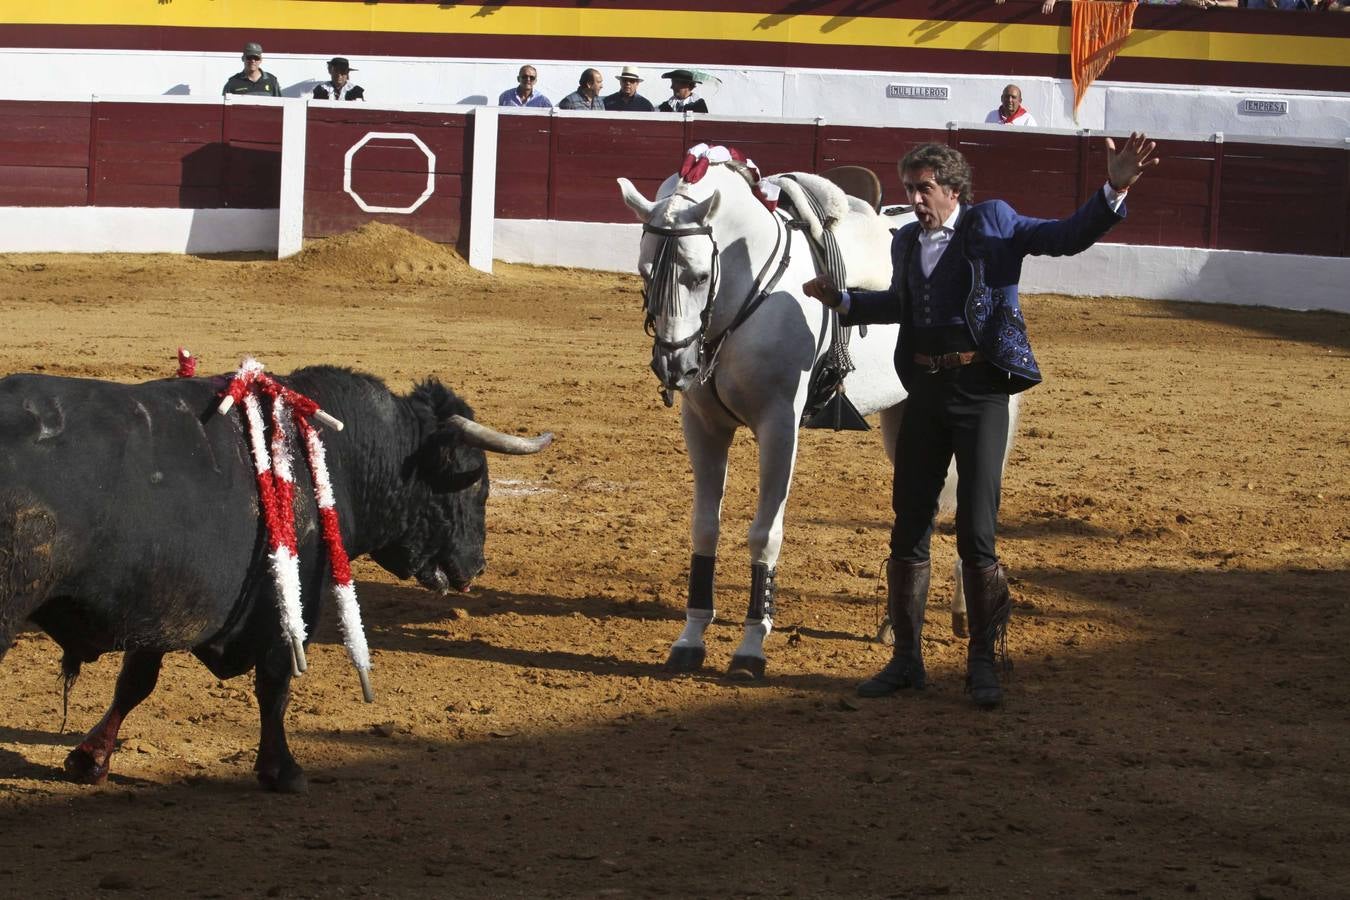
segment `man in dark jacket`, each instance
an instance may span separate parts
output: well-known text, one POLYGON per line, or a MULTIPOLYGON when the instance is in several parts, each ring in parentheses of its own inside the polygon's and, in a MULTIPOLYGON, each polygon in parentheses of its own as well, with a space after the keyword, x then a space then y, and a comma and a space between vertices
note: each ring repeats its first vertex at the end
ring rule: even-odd
POLYGON ((365 101, 363 87, 350 83, 350 72, 355 71, 347 58, 334 57, 327 64, 330 80, 315 87, 313 93, 314 100, 326 100, 365 101))
POLYGON ((657 107, 659 112, 680 112, 709 113, 705 99, 695 96, 696 85, 702 82, 699 76, 687 69, 678 69, 664 73, 662 77, 670 80, 672 96, 657 107))
POLYGON ((620 90, 603 98, 606 111, 637 112, 652 112, 656 109, 649 100, 637 92, 642 79, 636 67, 629 65, 624 67, 617 77, 620 85, 620 90))
POLYGON ((260 43, 250 42, 244 46, 242 56, 244 64, 243 70, 230 77, 223 89, 223 94, 248 95, 258 95, 276 97, 281 97, 281 89, 275 76, 264 71, 261 64, 263 51, 260 43))
POLYGON ((995 531, 1009 421, 1009 396, 1041 381, 1018 303, 1018 283, 1024 258, 1029 255, 1071 255, 1087 249, 1125 216, 1124 195, 1148 167, 1157 164, 1154 141, 1133 133, 1120 152, 1107 137, 1107 183, 1070 217, 1056 221, 1023 217, 999 199, 973 205, 970 166, 958 151, 935 143, 913 149, 900 163, 902 181, 918 220, 900 229, 892 243, 893 278, 885 291, 839 291, 825 275, 804 284, 805 293, 840 311, 844 324, 897 323, 901 325, 894 365, 909 394, 899 431, 892 491, 894 518, 888 565, 889 613, 896 634, 892 660, 876 675, 858 686, 860 696, 877 697, 926 684, 920 638, 929 584, 929 547, 939 495, 954 454, 957 468, 957 548, 962 561, 970 628, 966 686, 976 704, 989 709, 1003 701, 994 650, 1005 634, 1012 606, 1007 582, 995 552, 995 531))

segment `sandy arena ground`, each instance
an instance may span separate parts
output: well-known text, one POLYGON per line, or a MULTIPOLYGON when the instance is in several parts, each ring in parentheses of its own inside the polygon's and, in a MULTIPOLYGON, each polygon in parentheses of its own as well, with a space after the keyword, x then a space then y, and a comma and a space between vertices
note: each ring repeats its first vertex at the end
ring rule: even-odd
POLYGON ((925 645, 933 686, 923 694, 859 702, 852 690, 889 652, 870 640, 881 613, 890 474, 876 434, 806 432, 789 511, 767 685, 737 686, 719 677, 738 638, 748 581, 744 539, 754 498, 754 445, 747 434, 734 447, 708 675, 670 679, 660 666, 683 618, 690 483, 676 412, 660 405, 640 324, 638 281, 626 276, 502 265, 492 278, 467 270, 456 256, 395 229, 377 227, 317 245, 292 262, 136 256, 0 256, 1 368, 134 381, 172 375, 177 345, 191 347, 208 373, 231 370, 249 353, 277 372, 324 361, 374 371, 399 391, 434 372, 470 399, 482 419, 506 430, 556 431, 558 442, 540 456, 493 459, 487 572, 470 594, 445 600, 361 562, 359 591, 375 656, 376 704, 363 705, 329 614, 288 714, 291 742, 312 783, 307 797, 264 794, 251 774, 258 727, 250 677, 220 683, 186 653, 169 657, 157 692, 128 719, 108 786, 89 789, 60 780, 63 757, 104 711, 120 661, 114 654, 84 669, 62 734, 58 649, 43 633, 27 630, 2 664, 6 711, 0 718, 0 878, 11 896, 298 897, 380 896, 601 897, 1195 896, 1276 898, 1350 896, 1350 691, 1346 675, 1350 593, 1350 317, 1244 308, 1039 296, 1025 304, 1047 382, 1028 394, 1004 493, 1002 553, 1015 580, 1014 673, 1003 710, 981 714, 962 695, 964 652, 945 624, 954 538, 943 528, 925 645))

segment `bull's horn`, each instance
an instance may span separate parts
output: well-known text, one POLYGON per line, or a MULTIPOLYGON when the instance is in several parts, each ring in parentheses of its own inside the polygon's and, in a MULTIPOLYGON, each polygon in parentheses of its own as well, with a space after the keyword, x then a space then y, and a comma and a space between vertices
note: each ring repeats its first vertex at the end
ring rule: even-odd
POLYGON ((446 426, 459 432, 466 443, 484 450, 515 455, 524 455, 538 452, 548 446, 553 440, 553 433, 546 433, 536 437, 528 438, 505 434, 460 415, 452 415, 446 421, 446 426))

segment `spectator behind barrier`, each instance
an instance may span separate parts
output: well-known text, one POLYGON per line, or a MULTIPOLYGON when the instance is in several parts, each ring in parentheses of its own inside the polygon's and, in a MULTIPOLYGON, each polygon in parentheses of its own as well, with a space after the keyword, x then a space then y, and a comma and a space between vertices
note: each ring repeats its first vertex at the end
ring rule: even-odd
POLYGON ((1005 125, 1035 127, 1037 123, 1034 118, 1022 103, 1022 93, 1020 87, 1014 84, 1009 84, 1003 89, 1000 106, 991 111, 986 117, 985 122, 989 124, 1001 124, 1005 125))
POLYGON ((605 109, 610 111, 633 112, 651 112, 656 110, 651 102, 637 92, 642 79, 637 68, 631 65, 626 65, 617 77, 620 84, 620 90, 604 98, 605 109))
POLYGON ((660 76, 670 80, 672 96, 657 107, 660 112, 684 112, 709 113, 705 99, 695 96, 696 86, 703 80, 689 69, 675 69, 660 76))
POLYGON ((545 96, 535 92, 538 76, 535 67, 527 64, 521 66, 517 78, 517 86, 504 92, 499 96, 498 105, 505 107, 520 107, 551 108, 553 103, 545 96))
POLYGON ((588 68, 583 71, 580 76, 577 90, 563 99, 559 104, 559 109, 598 112, 605 112, 605 103, 600 95, 603 85, 603 76, 598 69, 588 68))
POLYGON ((357 71, 350 66, 348 58, 334 57, 326 64, 330 80, 315 87, 313 93, 314 100, 328 100, 365 101, 363 88, 350 82, 350 71, 357 71))
POLYGON ((226 95, 255 95, 281 97, 280 86, 275 76, 264 71, 261 64, 263 53, 261 45, 256 42, 245 43, 242 55, 244 66, 243 70, 230 77, 225 84, 222 93, 226 95))

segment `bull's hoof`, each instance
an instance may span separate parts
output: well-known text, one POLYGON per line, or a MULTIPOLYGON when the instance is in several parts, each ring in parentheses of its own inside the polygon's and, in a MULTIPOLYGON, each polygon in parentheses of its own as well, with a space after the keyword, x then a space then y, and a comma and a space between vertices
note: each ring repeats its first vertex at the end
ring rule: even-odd
POLYGON ((759 681, 765 679, 766 663, 766 658, 759 656, 735 655, 732 659, 727 675, 730 680, 746 682, 759 681))
POLYGON ((266 789, 273 792, 288 794, 306 794, 308 790, 307 780, 301 767, 292 761, 280 767, 279 771, 268 771, 259 767, 257 774, 258 781, 266 789))
POLYGON ((74 749, 69 753, 64 762, 64 770, 68 779, 75 783, 93 785, 103 785, 108 778, 111 753, 100 764, 92 753, 83 746, 74 749))
POLYGON ((706 646, 673 646, 664 665, 666 671, 676 673, 687 673, 697 671, 703 667, 706 656, 706 646))
POLYGON ((966 612, 952 611, 952 629, 954 636, 961 638, 969 638, 968 620, 966 612))

